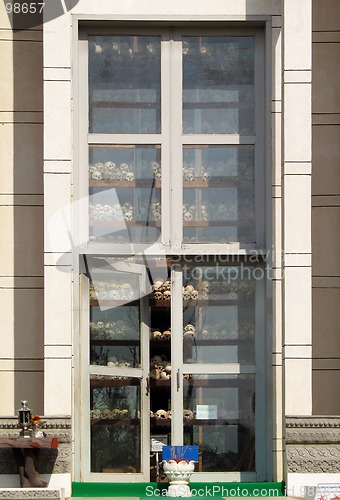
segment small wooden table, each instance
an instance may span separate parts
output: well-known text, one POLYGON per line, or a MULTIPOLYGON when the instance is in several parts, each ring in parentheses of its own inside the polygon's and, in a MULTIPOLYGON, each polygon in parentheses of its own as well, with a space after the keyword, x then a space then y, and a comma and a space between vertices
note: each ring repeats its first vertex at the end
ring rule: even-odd
POLYGON ((17 465, 20 479, 20 485, 25 488, 34 487, 44 488, 48 486, 48 483, 41 479, 36 467, 38 452, 39 449, 54 449, 58 447, 58 437, 43 437, 39 438, 33 437, 28 437, 18 436, 20 437, 6 438, 0 438, 0 449, 12 449, 13 454, 17 465))
POLYGON ((0 438, 0 448, 29 448, 33 449, 38 448, 58 448, 58 437, 44 437, 40 438, 30 437, 20 437, 22 436, 14 438, 0 438))

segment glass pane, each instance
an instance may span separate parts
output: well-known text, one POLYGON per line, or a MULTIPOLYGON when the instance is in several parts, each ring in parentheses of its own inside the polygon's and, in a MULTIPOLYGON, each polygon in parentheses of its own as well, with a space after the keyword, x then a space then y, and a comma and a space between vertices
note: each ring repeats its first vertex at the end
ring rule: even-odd
POLYGON ((161 227, 161 151, 159 146, 134 146, 90 147, 89 156, 89 211, 90 241, 98 243, 154 243, 159 239, 161 227))
POLYGON ((254 40, 252 36, 244 37, 183 37, 183 133, 190 134, 254 134, 254 40))
POLYGON ((183 274, 183 357, 185 363, 248 363, 253 364, 255 360, 255 289, 254 268, 237 266, 232 267, 216 265, 207 267, 185 267, 183 274))
POLYGON ((160 37, 150 36, 89 36, 89 131, 93 133, 160 133, 160 37))
POLYGON ((184 412, 183 416, 184 434, 184 445, 198 445, 200 451, 199 464, 195 469, 199 472, 241 471, 255 471, 255 378, 253 374, 248 375, 207 375, 185 374, 184 379, 184 412))
POLYGON ((140 398, 141 392, 139 379, 91 375, 90 380, 90 395, 91 399, 90 406, 91 430, 91 472, 112 473, 135 473, 141 471, 141 434, 140 411, 140 398))
POLYGON ((214 242, 218 243, 237 242, 250 243, 255 241, 254 177, 254 146, 204 146, 184 146, 183 153, 183 236, 185 243, 197 243, 214 242))
POLYGON ((90 286, 90 365, 104 365, 117 369, 131 367, 140 367, 141 359, 140 345, 141 341, 140 325, 141 321, 140 314, 140 304, 138 299, 140 295, 140 288, 138 275, 116 272, 113 270, 108 272, 92 272, 90 286))
MULTIPOLYGON (((149 299, 151 324, 150 329, 150 340, 149 344, 150 352, 150 434, 152 440, 161 441, 166 444, 171 444, 171 381, 172 377, 171 370, 171 285, 170 276, 168 275, 167 279, 159 278, 155 272, 155 279, 153 283, 153 291, 149 299)), ((153 482, 165 477, 162 468, 159 469, 159 474, 157 477, 157 454, 151 445, 150 468, 150 478, 153 482)))

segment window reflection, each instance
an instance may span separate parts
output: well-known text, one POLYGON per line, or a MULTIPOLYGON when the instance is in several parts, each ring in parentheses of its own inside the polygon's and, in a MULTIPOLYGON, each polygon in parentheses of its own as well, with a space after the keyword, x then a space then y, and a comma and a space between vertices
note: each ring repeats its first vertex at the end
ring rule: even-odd
POLYGON ((217 266, 188 268, 184 275, 183 288, 183 355, 185 363, 255 363, 254 349, 255 341, 255 291, 254 268, 250 266, 240 268, 236 266, 217 266))
POLYGON ((246 242, 255 241, 254 178, 254 146, 213 146, 205 145, 203 146, 184 146, 183 153, 183 236, 185 243, 195 243, 214 242, 223 243, 235 241, 246 242))
POLYGON ((234 134, 254 134, 254 44, 253 37, 184 37, 183 45, 183 132, 187 134, 213 134, 217 133, 234 134))
POLYGON ((89 36, 89 131, 93 133, 160 133, 160 37, 146 36, 89 36))
POLYGON ((91 375, 90 379, 91 395, 90 417, 91 421, 91 472, 101 472, 105 473, 120 472, 140 472, 140 451, 141 441, 140 434, 141 430, 140 423, 140 382, 136 379, 128 379, 120 377, 111 377, 99 375, 91 375))
POLYGON ((183 417, 184 433, 184 444, 189 445, 198 445, 201 453, 200 460, 198 466, 198 472, 232 471, 255 471, 255 386, 254 375, 207 375, 185 374, 184 379, 184 413, 183 417))

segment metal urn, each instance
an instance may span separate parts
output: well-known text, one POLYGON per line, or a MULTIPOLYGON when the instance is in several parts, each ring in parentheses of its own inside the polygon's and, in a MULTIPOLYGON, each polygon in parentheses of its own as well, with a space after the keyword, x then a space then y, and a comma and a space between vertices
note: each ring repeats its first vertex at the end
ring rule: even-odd
POLYGON ((18 411, 18 423, 20 428, 22 429, 21 434, 24 437, 30 437, 29 429, 31 425, 31 418, 32 412, 30 408, 28 406, 28 401, 22 399, 21 403, 22 407, 18 411))

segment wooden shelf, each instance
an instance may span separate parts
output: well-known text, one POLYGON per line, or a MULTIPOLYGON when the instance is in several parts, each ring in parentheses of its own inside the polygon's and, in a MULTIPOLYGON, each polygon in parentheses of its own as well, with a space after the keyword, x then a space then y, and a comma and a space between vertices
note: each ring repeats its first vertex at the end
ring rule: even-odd
POLYGON ((235 425, 239 424, 239 421, 235 419, 220 419, 222 418, 214 419, 197 419, 183 418, 183 425, 186 427, 191 427, 195 425, 198 426, 204 426, 211 425, 209 426, 224 425, 235 425))
MULTIPOLYGON (((233 387, 239 387, 244 384, 249 384, 249 380, 243 380, 239 378, 235 379, 198 379, 188 378, 190 379, 183 378, 184 385, 188 385, 193 387, 197 390, 201 388, 210 388, 233 387)), ((229 376, 226 373, 225 376, 229 376)))
POLYGON ((155 182, 151 179, 145 179, 141 180, 137 179, 133 181, 104 180, 96 181, 90 179, 89 186, 93 188, 97 187, 118 188, 142 188, 147 189, 154 188, 161 189, 161 181, 155 181, 155 182))
POLYGON ((139 221, 135 220, 129 221, 124 220, 126 219, 118 220, 105 220, 101 221, 97 220, 91 220, 90 218, 89 222, 89 226, 92 227, 116 227, 135 226, 156 227, 160 227, 162 222, 158 221, 147 221, 149 220, 139 221))
POLYGON ((91 418, 90 420, 91 426, 96 425, 113 425, 121 427, 122 426, 139 426, 142 424, 141 423, 140 419, 122 418, 115 418, 109 419, 111 418, 95 419, 91 418))
POLYGON ((90 103, 91 108, 112 108, 117 109, 115 108, 132 109, 159 109, 159 103, 150 101, 149 102, 143 101, 134 101, 136 102, 128 101, 97 101, 91 100, 90 103))
POLYGON ((150 306, 156 308, 163 308, 167 309, 171 307, 171 300, 156 300, 155 298, 151 297, 150 300, 150 306))
POLYGON ((134 299, 127 302, 128 299, 124 300, 108 300, 104 299, 99 301, 97 300, 91 299, 90 302, 90 306, 100 306, 100 305, 116 307, 125 306, 132 306, 136 307, 140 306, 139 299, 134 299))
POLYGON ((150 378, 150 387, 154 388, 157 387, 163 388, 166 387, 171 387, 171 378, 167 380, 162 380, 158 379, 150 378))
POLYGON ((122 339, 118 340, 110 339, 91 339, 91 346, 101 346, 105 345, 110 346, 128 346, 126 347, 135 346, 140 346, 140 340, 135 340, 125 339, 127 340, 122 339))
POLYGON ((199 227, 197 228, 206 227, 246 227, 251 226, 251 224, 248 220, 244 221, 240 220, 217 220, 213 221, 194 220, 190 221, 183 221, 183 227, 199 227))
POLYGON ((206 300, 200 299, 195 299, 183 300, 183 305, 186 307, 194 307, 223 306, 236 306, 234 305, 246 306, 253 305, 255 296, 251 298, 246 300, 239 299, 217 299, 211 298, 206 300))
POLYGON ((201 339, 198 337, 193 338, 183 337, 183 343, 190 343, 195 346, 199 347, 200 346, 238 346, 249 345, 254 338, 254 337, 249 337, 241 339, 231 339, 227 338, 211 339, 201 339))
POLYGON ((187 189, 188 188, 228 188, 232 187, 243 188, 252 188, 254 184, 250 181, 245 181, 241 179, 236 179, 224 177, 215 177, 213 178, 209 178, 205 180, 183 181, 183 188, 187 189))
POLYGON ((90 379, 90 388, 115 387, 138 386, 140 385, 140 379, 136 378, 126 377, 128 378, 117 378, 120 376, 116 374, 111 376, 113 377, 112 378, 100 379, 90 379))
MULTIPOLYGON (((183 181, 183 188, 225 188, 233 187, 244 188, 252 188, 254 184, 250 181, 245 181, 241 179, 235 179, 231 176, 230 178, 224 177, 216 177, 205 180, 183 181)), ((93 188, 99 187, 116 188, 140 188, 147 189, 154 188, 161 189, 161 181, 154 181, 151 179, 137 179, 133 181, 103 180, 98 181, 92 180, 89 181, 89 186, 93 188)))

